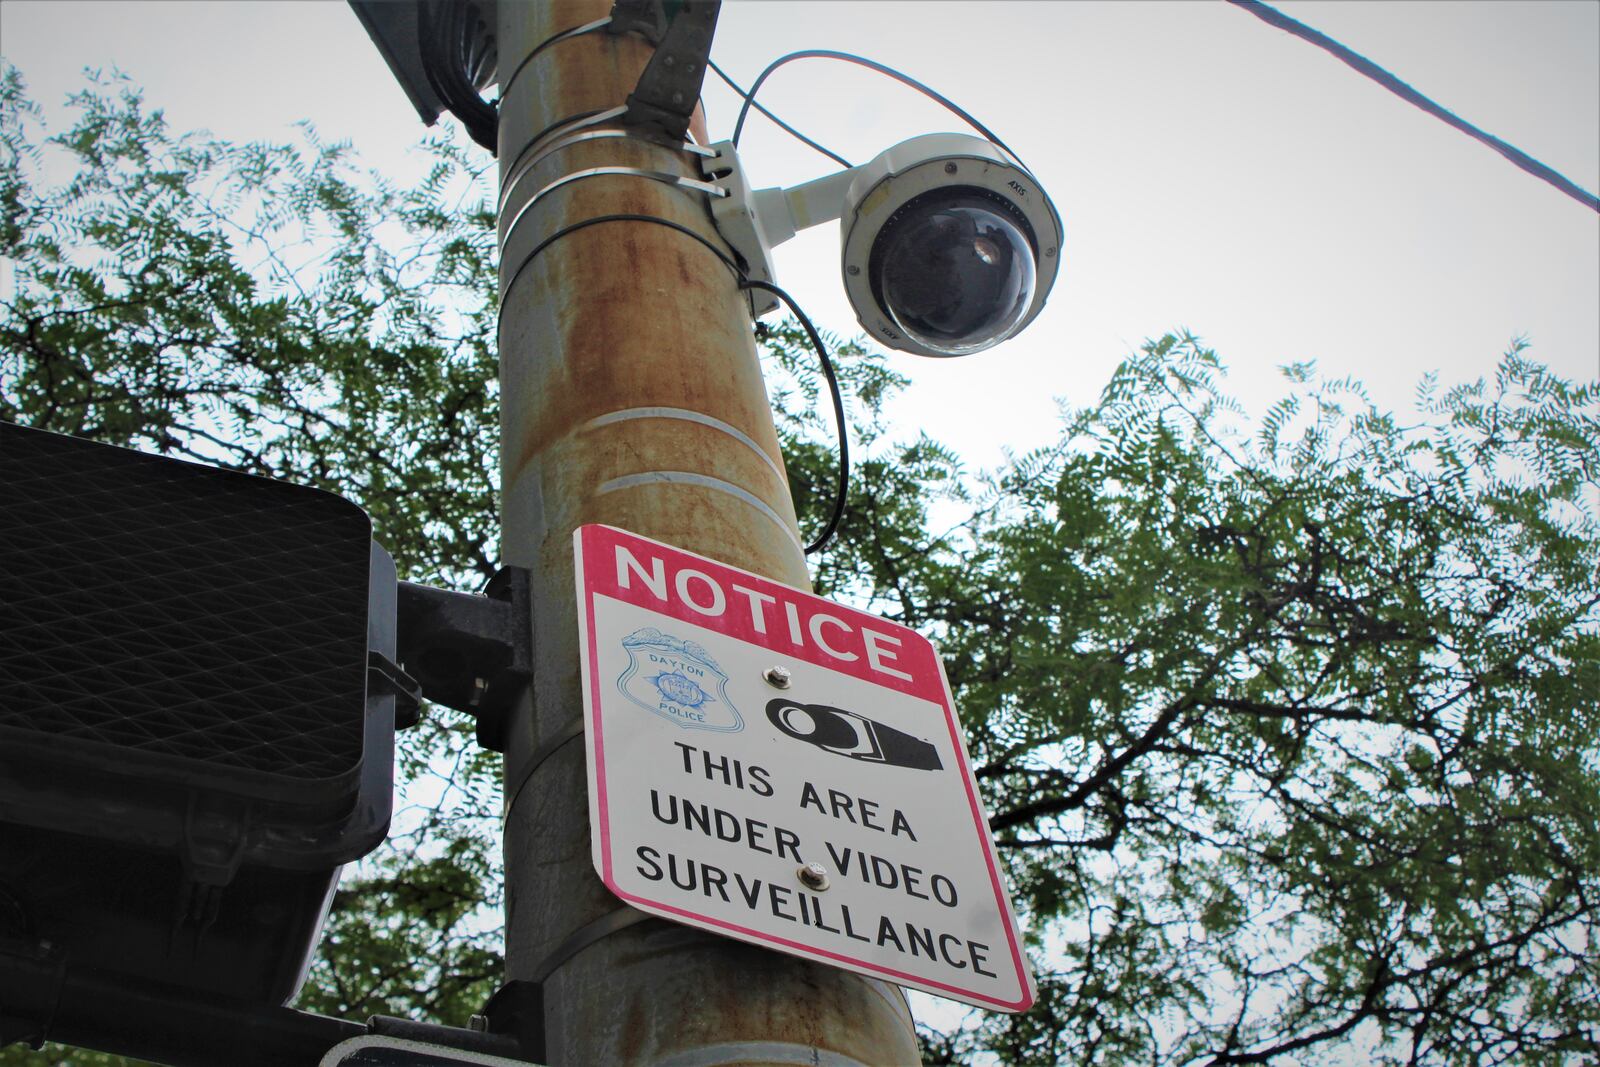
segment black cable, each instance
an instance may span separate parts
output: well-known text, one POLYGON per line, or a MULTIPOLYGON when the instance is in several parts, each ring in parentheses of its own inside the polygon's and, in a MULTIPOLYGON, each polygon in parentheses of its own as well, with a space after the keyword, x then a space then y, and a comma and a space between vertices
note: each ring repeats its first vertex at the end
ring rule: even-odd
POLYGON ((500 84, 499 93, 501 100, 508 96, 512 86, 535 57, 554 44, 605 28, 610 25, 612 20, 609 15, 592 22, 572 27, 554 34, 537 44, 522 59, 508 77, 500 84))
POLYGON ((497 318, 521 273, 546 248, 571 233, 606 222, 629 221, 659 224, 688 236, 712 252, 737 278, 740 290, 758 289, 770 292, 784 302, 800 323, 819 358, 830 393, 838 427, 840 460, 838 484, 832 514, 820 535, 802 551, 808 555, 820 550, 832 539, 843 516, 848 488, 849 466, 847 427, 842 397, 831 360, 817 330, 792 297, 782 289, 767 282, 749 279, 735 262, 713 243, 687 226, 656 216, 631 213, 613 213, 582 220, 558 229, 536 245, 521 261, 508 279, 500 299, 497 318))
POLYGON ((746 118, 755 101, 755 96, 766 79, 778 68, 795 60, 811 58, 827 58, 853 63, 886 75, 922 93, 959 117, 989 141, 1012 157, 1023 170, 1027 169, 1015 152, 978 120, 946 97, 917 80, 883 64, 853 54, 830 50, 806 50, 788 54, 770 63, 753 84, 739 113, 731 139, 733 146, 737 148, 746 118))
POLYGON ((519 170, 528 153, 556 132, 565 128, 578 126, 595 117, 617 108, 603 108, 578 112, 554 121, 530 137, 509 166, 502 168, 502 175, 512 176, 512 181, 502 185, 496 213, 503 211, 508 201, 508 196, 516 179, 521 177, 519 170))
POLYGON ((831 360, 817 330, 795 301, 782 289, 767 282, 746 278, 739 283, 741 290, 757 289, 769 292, 784 302, 800 323, 819 358, 831 396, 837 423, 840 461, 837 488, 832 513, 824 529, 810 545, 804 548, 804 554, 810 555, 825 547, 836 531, 845 511, 849 477, 848 433, 842 397, 831 360))
POLYGON ((715 73, 735 92, 745 101, 793 137, 847 169, 853 166, 848 160, 818 143, 800 132, 780 118, 764 106, 754 101, 752 95, 744 90, 713 61, 708 61, 708 66, 715 73))
POLYGON ((1494 150, 1520 169, 1544 181, 1593 210, 1600 212, 1600 200, 1554 170, 1507 143, 1460 118, 1381 67, 1331 38, 1257 0, 1228 0, 1233 4, 1268 23, 1317 46, 1403 99, 1494 150))
MULTIPOLYGON (((853 166, 851 162, 802 133, 762 105, 751 100, 750 94, 743 89, 713 61, 708 60, 708 67, 715 73, 743 100, 750 101, 754 108, 799 141, 847 169, 853 166)), ((590 23, 573 27, 555 34, 536 45, 519 63, 508 79, 501 85, 500 92, 502 98, 508 94, 510 87, 531 61, 549 46, 587 33, 606 28, 613 20, 608 16, 590 23)))

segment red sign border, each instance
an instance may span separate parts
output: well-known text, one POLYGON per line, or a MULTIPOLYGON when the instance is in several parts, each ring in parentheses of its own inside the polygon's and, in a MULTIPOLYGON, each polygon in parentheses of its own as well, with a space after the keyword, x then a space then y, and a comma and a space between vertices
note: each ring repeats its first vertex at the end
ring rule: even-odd
MULTIPOLYGON (((814 601, 905 634, 932 650, 932 644, 914 630, 684 549, 604 524, 587 524, 574 531, 575 561, 580 637, 588 664, 585 676, 586 720, 593 748, 601 864, 597 869, 604 884, 617 897, 653 914, 676 917, 693 926, 738 932, 741 940, 784 946, 795 954, 847 964, 849 969, 881 976, 901 984, 931 992, 952 994, 966 1002, 978 1001, 1008 1012, 1024 1012, 1037 1000, 1030 966, 1020 948, 1019 932, 998 867, 998 860, 977 794, 974 776, 956 718, 948 682, 936 651, 931 652, 943 690, 936 702, 941 706, 989 874, 990 885, 1001 912, 1011 958, 1024 995, 1019 1001, 1006 1001, 860 959, 645 898, 622 889, 613 876, 600 697, 599 658, 592 599, 606 594, 586 588, 585 552, 614 546, 624 539, 687 558, 754 583, 783 590, 784 596, 814 601), (605 538, 601 531, 621 538, 605 538)), ((632 602, 609 596, 621 603, 632 602)))

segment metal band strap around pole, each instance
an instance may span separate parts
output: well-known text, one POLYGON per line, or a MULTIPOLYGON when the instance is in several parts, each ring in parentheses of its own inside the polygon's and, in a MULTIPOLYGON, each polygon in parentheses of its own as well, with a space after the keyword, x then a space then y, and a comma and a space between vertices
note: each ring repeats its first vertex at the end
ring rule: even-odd
POLYGON ((566 744, 584 734, 585 720, 581 717, 577 717, 545 741, 528 759, 523 770, 516 776, 517 786, 505 801, 502 819, 502 829, 508 819, 514 805, 540 766, 566 744))
POLYGON ((540 162, 558 150, 583 142, 602 139, 617 139, 634 140, 675 151, 681 151, 707 158, 717 155, 712 149, 687 141, 676 144, 668 143, 625 129, 615 128, 595 130, 586 127, 618 116, 616 108, 576 121, 571 128, 581 131, 554 139, 546 137, 537 152, 525 153, 526 159, 519 159, 511 176, 504 185, 498 201, 497 212, 503 212, 520 182, 540 162))
POLYGON ((508 94, 511 86, 534 58, 554 44, 605 28, 612 22, 612 17, 608 15, 596 20, 556 33, 536 45, 521 61, 509 77, 504 80, 499 89, 501 98, 508 94))
POLYGON ((613 934, 655 917, 625 905, 578 928, 562 941, 541 960, 527 980, 541 984, 565 963, 589 946, 613 934))
MULTIPOLYGON (((612 934, 649 918, 646 914, 628 906, 623 906, 577 929, 544 957, 527 980, 540 984, 569 959, 594 943, 612 934)), ((575 719, 542 744, 528 760, 525 769, 517 777, 518 785, 506 803, 502 823, 509 819, 512 808, 535 773, 544 762, 571 741, 583 736, 586 721, 580 717, 575 719)))
POLYGON ((556 179, 539 190, 520 208, 506 229, 504 238, 500 242, 499 251, 503 254, 518 225, 532 207, 546 195, 565 185, 588 178, 604 176, 618 176, 641 177, 677 188, 699 192, 715 198, 728 196, 728 192, 712 183, 669 173, 631 167, 611 166, 601 166, 576 171, 556 179))
MULTIPOLYGON (((626 114, 627 109, 625 105, 574 114, 550 124, 530 139, 519 152, 517 158, 507 167, 506 174, 511 174, 521 166, 525 157, 561 134, 600 125, 626 114)), ((512 178, 502 178, 502 195, 497 202, 497 216, 503 213, 506 201, 504 192, 514 183, 512 178)))

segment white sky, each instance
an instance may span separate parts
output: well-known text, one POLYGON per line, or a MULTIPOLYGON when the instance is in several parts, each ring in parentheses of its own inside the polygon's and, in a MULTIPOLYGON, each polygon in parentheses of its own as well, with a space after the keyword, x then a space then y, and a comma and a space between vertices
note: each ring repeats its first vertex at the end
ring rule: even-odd
MULTIPOLYGON (((1144 340, 1183 325, 1203 336, 1233 369, 1232 388, 1257 412, 1281 392, 1275 365, 1315 357, 1326 371, 1365 378, 1379 401, 1408 411, 1418 377, 1437 368, 1446 384, 1489 373, 1513 336, 1527 335, 1534 356, 1576 380, 1600 379, 1600 217, 1305 43, 1221 2, 913 2, 727 2, 721 14, 714 58, 745 85, 782 52, 822 47, 861 53, 923 79, 989 124, 1033 169, 1065 218, 1064 271, 1045 310, 1022 336, 965 360, 894 359, 916 379, 897 412, 908 433, 924 426, 980 466, 1055 438, 1055 398, 1091 403, 1117 361, 1144 340)), ((421 173, 420 122, 344 2, 161 3, 0 0, 0 53, 17 65, 59 129, 62 98, 82 84, 82 68, 117 66, 134 77, 177 130, 202 127, 232 139, 292 139, 291 122, 309 117, 327 138, 350 138, 366 160, 405 180, 421 173)), ((1525 150, 1592 192, 1600 188, 1600 0, 1398 1, 1285 0, 1275 6, 1364 54, 1469 121, 1525 150)), ((859 163, 900 138, 962 125, 911 90, 854 66, 805 60, 775 74, 760 99, 798 128, 859 163)), ((823 327, 848 336, 858 330, 839 281, 837 227, 807 232, 778 251, 778 277, 823 327)), ((741 153, 756 185, 793 184, 825 173, 831 164, 753 116, 741 153)), ((711 76, 706 95, 713 138, 731 133, 736 99, 711 76)))
MULTIPOLYGON (((916 382, 897 412, 906 427, 927 427, 979 465, 1054 438, 1056 397, 1090 403, 1117 361, 1144 339, 1184 325, 1215 347, 1232 370, 1232 388, 1256 411, 1280 393, 1273 366, 1314 357, 1328 371, 1365 378, 1380 402, 1407 410, 1419 375, 1436 368, 1446 384, 1489 372, 1513 335, 1528 335, 1534 356, 1577 380, 1600 378, 1600 217, 1305 43, 1221 2, 729 2, 723 6, 714 58, 747 86, 767 61, 790 49, 831 48, 868 55, 928 82, 990 125, 1033 169, 1065 218, 1064 269, 1045 311, 1021 336, 980 356, 940 361, 897 356, 916 382)), ((228 138, 289 139, 291 122, 310 117, 326 136, 351 138, 365 159, 403 178, 418 171, 420 122, 343 2, 172 3, 0 0, 0 53, 21 68, 37 101, 57 106, 88 66, 120 66, 179 129, 203 127, 228 138)), ((1377 2, 1285 0, 1279 7, 1385 66, 1423 92, 1592 190, 1600 186, 1600 1, 1377 2)), ((962 125, 908 88, 850 65, 811 59, 781 69, 761 92, 762 103, 856 163, 904 136, 962 125)), ((823 327, 848 336, 858 330, 838 279, 838 228, 825 225, 779 249, 778 277, 823 327)), ((757 116, 748 125, 742 153, 757 185, 795 184, 833 166, 757 116)), ((712 76, 706 90, 713 138, 731 132, 736 99, 712 76)))

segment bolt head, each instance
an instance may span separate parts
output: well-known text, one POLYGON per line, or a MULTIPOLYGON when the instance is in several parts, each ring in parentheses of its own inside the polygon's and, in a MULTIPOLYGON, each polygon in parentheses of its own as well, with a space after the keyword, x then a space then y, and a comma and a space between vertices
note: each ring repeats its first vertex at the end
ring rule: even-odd
POLYGON ((948 162, 944 164, 944 172, 948 174, 955 174, 958 168, 956 163, 952 162, 948 162))
POLYGON ((488 1019, 485 1015, 479 1014, 474 1014, 469 1017, 468 1024, 468 1029, 477 1032, 487 1032, 489 1023, 488 1019))
POLYGON ((847 267, 847 273, 852 276, 860 275, 862 269, 858 266, 853 264, 847 267))
POLYGON ((812 861, 802 866, 797 870, 797 879, 808 888, 818 892, 826 890, 830 884, 826 869, 820 863, 812 861))
POLYGON ((765 671, 763 677, 771 685, 779 689, 786 689, 790 687, 792 680, 791 672, 783 666, 772 666, 765 671))

